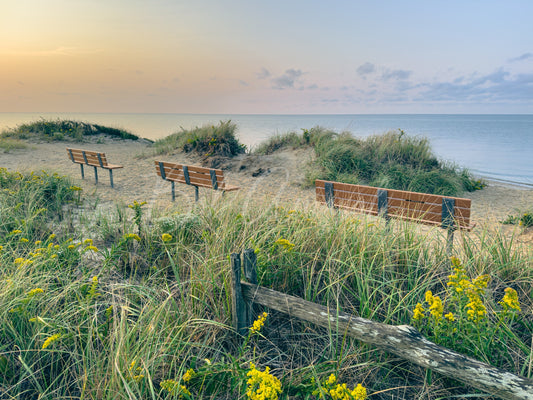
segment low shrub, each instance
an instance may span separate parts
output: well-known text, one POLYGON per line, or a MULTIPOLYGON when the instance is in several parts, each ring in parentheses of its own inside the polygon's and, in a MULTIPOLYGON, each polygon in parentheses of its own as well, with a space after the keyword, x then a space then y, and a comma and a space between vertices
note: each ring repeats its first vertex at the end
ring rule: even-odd
POLYGON ((236 135, 237 126, 229 120, 227 121, 220 121, 219 125, 206 125, 189 130, 182 129, 178 132, 159 140, 154 143, 155 154, 168 154, 175 151, 194 152, 203 157, 219 156, 224 157, 233 157, 246 151, 246 146, 240 143, 236 135))
POLYGON ((69 120, 60 120, 62 119, 52 120, 40 119, 39 121, 21 124, 14 128, 6 130, 0 134, 0 138, 34 139, 52 141, 66 140, 83 141, 86 136, 105 135, 122 139, 138 140, 139 137, 125 130, 85 122, 69 120))
POLYGON ((309 186, 313 186, 316 178, 355 184, 360 184, 395 189, 454 196, 464 191, 472 191, 482 189, 485 185, 483 181, 474 178, 467 170, 448 165, 438 160, 433 153, 428 139, 423 137, 414 137, 406 135, 402 130, 371 136, 363 139, 354 137, 350 132, 339 133, 319 127, 304 129, 300 135, 293 132, 282 135, 276 135, 260 146, 254 151, 259 154, 268 154, 287 147, 311 146, 315 149, 316 160, 309 166, 306 179, 309 186))

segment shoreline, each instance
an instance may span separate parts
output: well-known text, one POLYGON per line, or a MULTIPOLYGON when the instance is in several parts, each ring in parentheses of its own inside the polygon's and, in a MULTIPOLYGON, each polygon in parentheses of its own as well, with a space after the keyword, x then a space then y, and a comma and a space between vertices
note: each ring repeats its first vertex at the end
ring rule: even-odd
MULTIPOLYGON (((71 177, 75 185, 82 187, 85 193, 97 195, 101 202, 112 202, 121 201, 127 204, 136 201, 147 201, 167 207, 172 205, 170 184, 156 175, 154 160, 174 161, 186 164, 199 164, 199 158, 187 154, 179 153, 162 156, 150 155, 151 144, 147 141, 120 140, 108 138, 95 141, 81 143, 59 142, 28 143, 29 148, 1 154, 0 167, 4 167, 11 171, 27 172, 44 170, 71 177), (95 184, 92 168, 85 168, 85 179, 81 180, 80 167, 68 159, 66 147, 83 148, 89 150, 97 150, 105 153, 109 163, 125 166, 113 173, 115 188, 110 187, 108 173, 99 168, 99 184, 95 184)), ((315 188, 302 188, 305 164, 312 158, 312 151, 302 149, 281 151, 267 156, 245 154, 232 159, 225 160, 223 166, 228 184, 240 186, 241 190, 237 191, 246 201, 262 199, 277 203, 299 203, 311 205, 315 203, 315 188)), ((533 208, 533 188, 520 187, 497 181, 487 181, 488 186, 482 190, 464 193, 458 197, 470 198, 472 202, 472 221, 482 226, 491 226, 506 219, 510 215, 517 215, 533 208)), ((194 201, 194 190, 186 185, 176 185, 176 201, 194 201)), ((207 195, 211 190, 200 190, 200 197, 207 195)), ((514 227, 498 224, 510 228, 514 227)))

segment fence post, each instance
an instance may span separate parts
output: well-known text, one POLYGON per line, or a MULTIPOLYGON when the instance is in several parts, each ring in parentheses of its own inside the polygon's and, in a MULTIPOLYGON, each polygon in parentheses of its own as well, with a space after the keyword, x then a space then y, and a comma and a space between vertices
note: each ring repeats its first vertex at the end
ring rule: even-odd
MULTIPOLYGON (((253 249, 245 249, 243 252, 243 268, 246 279, 249 283, 256 285, 258 282, 256 269, 257 259, 256 255, 253 249)), ((253 310, 253 302, 250 300, 246 300, 245 303, 247 327, 251 327, 255 319, 255 316, 253 310)))
POLYGON ((232 304, 232 323, 235 330, 241 335, 245 335, 247 327, 247 317, 246 304, 242 295, 241 282, 241 260, 240 253, 232 253, 230 257, 231 261, 231 282, 232 304))

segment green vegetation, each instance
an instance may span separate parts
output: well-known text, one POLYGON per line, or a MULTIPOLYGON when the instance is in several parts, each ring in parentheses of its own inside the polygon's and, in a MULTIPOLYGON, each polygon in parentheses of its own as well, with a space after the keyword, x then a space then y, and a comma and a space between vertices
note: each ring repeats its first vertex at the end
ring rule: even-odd
POLYGON ((27 144, 20 140, 14 139, 2 139, 0 136, 0 149, 1 149, 6 153, 8 153, 14 150, 26 149, 28 146, 27 144))
POLYGON ((170 154, 176 151, 193 152, 203 157, 219 156, 224 157, 232 157, 245 152, 247 148, 237 140, 236 133, 237 125, 229 121, 220 121, 219 125, 206 125, 188 130, 182 128, 182 130, 157 141, 154 144, 155 154, 170 154))
POLYGON ((53 141, 67 140, 82 141, 89 136, 102 135, 106 135, 122 139, 138 140, 139 137, 131 133, 121 129, 113 128, 84 122, 58 119, 56 120, 48 120, 42 119, 36 122, 21 124, 14 128, 3 131, 0 135, 0 139, 26 139, 53 141))
POLYGON ((23 399, 63 399, 67 398, 208 399, 261 398, 258 391, 264 388, 265 399, 306 399, 333 398, 330 389, 354 399, 409 398, 473 398, 479 392, 348 337, 333 325, 326 330, 267 309, 258 310, 258 318, 245 338, 237 339, 232 329, 228 254, 252 247, 256 251, 260 284, 341 311, 388 324, 415 324, 429 339, 513 373, 531 377, 532 289, 532 248, 490 230, 463 236, 452 263, 447 259, 445 234, 437 228, 421 232, 415 224, 394 222, 388 227, 378 219, 346 213, 331 213, 327 208, 297 209, 246 201, 237 195, 191 205, 177 204, 168 210, 152 209, 141 199, 95 211, 91 198, 80 198, 81 189, 73 186, 67 178, 46 173, 25 175, 0 169, 0 397, 23 399))
POLYGON ((483 182, 476 180, 466 171, 441 162, 434 156, 427 138, 410 137, 402 131, 392 132, 363 139, 355 138, 349 133, 336 133, 319 127, 315 127, 299 135, 293 132, 276 136, 262 144, 254 151, 258 154, 268 154, 284 147, 312 146, 315 152, 316 159, 310 167, 307 176, 309 184, 313 186, 315 179, 321 179, 395 189, 454 196, 466 190, 471 191, 480 189, 484 186, 483 182))
POLYGON ((510 215, 506 218, 507 219, 501 222, 504 224, 509 224, 518 225, 525 228, 532 227, 533 225, 533 212, 527 211, 528 212, 523 212, 518 215, 510 215))

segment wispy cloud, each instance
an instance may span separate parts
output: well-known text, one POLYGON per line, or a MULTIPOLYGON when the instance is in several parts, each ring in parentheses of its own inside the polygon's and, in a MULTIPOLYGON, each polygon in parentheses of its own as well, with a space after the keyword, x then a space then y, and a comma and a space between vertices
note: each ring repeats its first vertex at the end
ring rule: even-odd
POLYGON ((357 68, 356 71, 360 76, 362 76, 370 74, 376 71, 376 67, 373 63, 367 62, 357 68))
POLYGON ((267 69, 263 67, 260 72, 259 71, 256 75, 258 79, 265 79, 271 76, 271 73, 267 69))
POLYGON ((513 58, 509 59, 509 62, 515 62, 524 61, 529 59, 533 59, 533 53, 528 53, 530 52, 526 53, 525 53, 520 56, 513 58))
POLYGON ((405 80, 409 79, 413 72, 411 71, 396 69, 398 70, 390 70, 386 69, 381 76, 383 80, 389 81, 390 80, 405 80))
POLYGON ((281 90, 290 88, 294 88, 294 85, 303 74, 302 70, 291 69, 287 69, 285 73, 277 77, 272 79, 273 88, 281 90))

